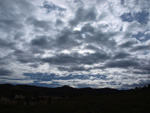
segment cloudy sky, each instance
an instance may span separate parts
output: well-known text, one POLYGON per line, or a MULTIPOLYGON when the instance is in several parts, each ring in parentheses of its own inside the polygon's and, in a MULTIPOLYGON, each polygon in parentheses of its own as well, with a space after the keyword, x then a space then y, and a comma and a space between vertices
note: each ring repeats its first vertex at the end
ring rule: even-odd
POLYGON ((74 87, 88 87, 99 88, 108 87, 122 89, 132 88, 150 83, 150 8, 150 0, 73 0, 0 0, 0 73, 0 83, 25 84, 53 87, 68 85, 74 87))

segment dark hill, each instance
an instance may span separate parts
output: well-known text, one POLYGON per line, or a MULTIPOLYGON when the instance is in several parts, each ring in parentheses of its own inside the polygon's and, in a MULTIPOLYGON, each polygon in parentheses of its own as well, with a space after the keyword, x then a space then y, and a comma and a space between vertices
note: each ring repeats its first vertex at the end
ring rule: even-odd
POLYGON ((84 88, 79 89, 66 86, 55 88, 49 88, 33 86, 25 85, 0 84, 0 113, 150 113, 150 109, 149 111, 150 105, 150 85, 141 88, 137 88, 130 90, 119 90, 107 88, 100 89, 84 88))
POLYGON ((18 85, 4 84, 0 84, 0 96, 11 96, 11 97, 17 94, 20 95, 18 94, 27 95, 31 95, 48 96, 61 96, 65 97, 64 96, 68 97, 73 96, 90 95, 108 94, 115 94, 121 92, 121 91, 114 89, 107 88, 99 89, 86 88, 82 88, 78 89, 79 88, 73 88, 69 86, 65 86, 54 88, 49 88, 33 86, 25 85, 18 85))

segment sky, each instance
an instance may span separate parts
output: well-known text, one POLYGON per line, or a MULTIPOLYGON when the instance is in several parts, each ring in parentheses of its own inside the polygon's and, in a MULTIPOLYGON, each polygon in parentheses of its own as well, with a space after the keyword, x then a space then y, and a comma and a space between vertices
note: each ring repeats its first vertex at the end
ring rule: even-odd
POLYGON ((145 85, 150 83, 150 8, 150 0, 0 0, 0 75, 0 83, 23 84, 34 85, 48 87, 59 87, 64 85, 68 85, 72 87, 80 88, 84 87, 101 88, 107 87, 121 89, 128 89, 145 85))

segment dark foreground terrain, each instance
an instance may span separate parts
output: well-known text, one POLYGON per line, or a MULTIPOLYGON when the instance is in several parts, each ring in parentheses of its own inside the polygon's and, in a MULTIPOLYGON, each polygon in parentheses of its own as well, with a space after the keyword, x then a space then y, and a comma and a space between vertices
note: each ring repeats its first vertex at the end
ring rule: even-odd
POLYGON ((1 84, 0 87, 0 113, 150 113, 150 85, 146 87, 146 86, 142 88, 137 88, 133 90, 129 90, 123 91, 112 89, 107 88, 101 89, 96 89, 86 88, 78 89, 72 88, 68 86, 65 86, 57 88, 44 88, 40 87, 23 85, 19 85, 1 84))

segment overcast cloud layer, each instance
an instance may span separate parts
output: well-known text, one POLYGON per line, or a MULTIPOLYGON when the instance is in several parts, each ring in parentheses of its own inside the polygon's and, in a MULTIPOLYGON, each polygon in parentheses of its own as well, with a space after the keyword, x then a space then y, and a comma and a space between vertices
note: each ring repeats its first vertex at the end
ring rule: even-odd
POLYGON ((150 0, 73 0, 0 0, 0 75, 0 83, 29 84, 44 86, 56 87, 64 85, 69 85, 73 87, 88 87, 101 88, 105 87, 118 88, 131 88, 144 85, 150 83, 150 8, 150 0))

